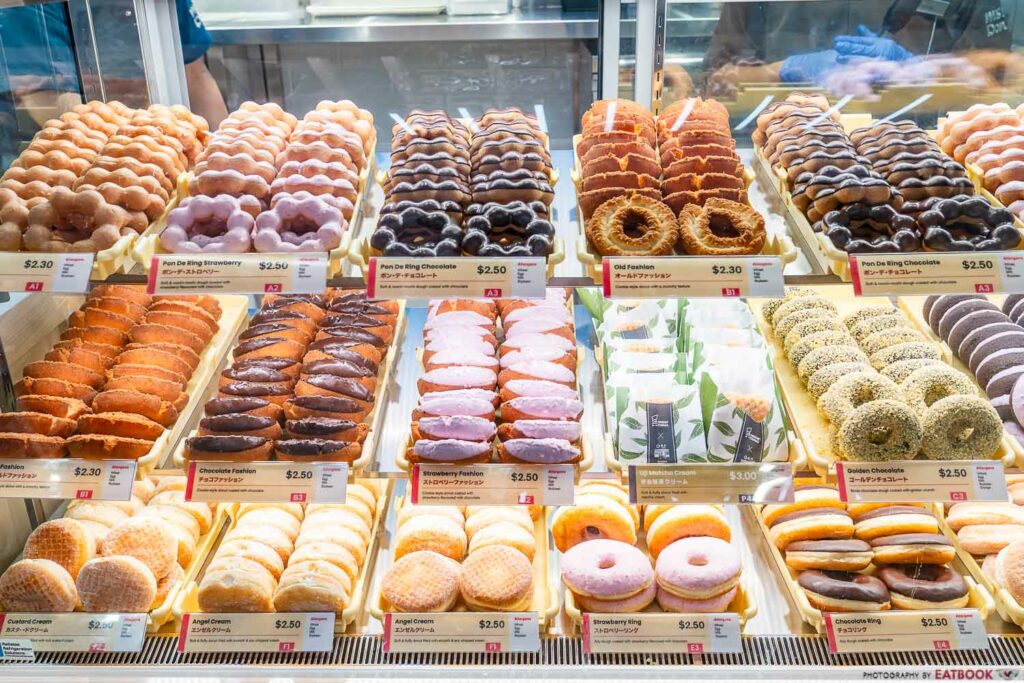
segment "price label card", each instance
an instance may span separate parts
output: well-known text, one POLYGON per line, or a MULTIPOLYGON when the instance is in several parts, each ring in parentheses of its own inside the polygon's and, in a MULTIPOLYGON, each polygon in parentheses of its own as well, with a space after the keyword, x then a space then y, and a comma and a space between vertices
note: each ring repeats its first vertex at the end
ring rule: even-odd
POLYGON ((792 468, 789 463, 705 463, 689 465, 629 465, 629 492, 631 504, 725 503, 765 503, 788 502, 794 500, 794 490, 792 468))
POLYGON ((30 641, 34 651, 91 652, 139 652, 143 648, 147 625, 147 614, 105 614, 73 612, 45 614, 14 613, 0 614, 0 639, 24 639, 30 641))
POLYGON ((413 258, 371 257, 367 280, 368 297, 372 299, 418 299, 435 297, 460 298, 544 298, 547 281, 546 260, 542 257, 506 258, 475 258, 469 257, 417 259, 413 258))
POLYGON ((13 292, 23 291, 28 292, 83 293, 88 290, 95 254, 89 253, 45 254, 41 253, 0 252, 0 291, 13 292))
POLYGON ((1012 252, 948 252, 944 253, 932 252, 902 255, 874 255, 860 254, 850 255, 850 269, 855 294, 859 296, 933 294, 1024 293, 1024 255, 1012 252))
POLYGON ((554 466, 498 464, 456 465, 415 464, 413 468, 411 497, 414 504, 454 505, 480 504, 495 505, 570 505, 574 502, 575 469, 572 465, 554 466))
POLYGON ((328 264, 326 254, 267 254, 199 255, 173 254, 158 254, 153 257, 149 271, 148 290, 150 294, 211 293, 265 294, 270 293, 322 293, 326 287, 328 264))
POLYGON ((0 638, 0 662, 33 662, 35 659, 31 641, 19 639, 4 639, 0 638))
POLYGON ((538 613, 521 613, 453 612, 449 613, 385 613, 383 649, 385 653, 418 652, 537 652, 540 647, 540 635, 538 613))
POLYGON ((636 652, 735 653, 742 651, 741 631, 739 615, 731 613, 683 614, 641 613, 631 614, 608 614, 582 613, 582 629, 583 649, 586 654, 605 653, 636 652))
POLYGON ((965 650, 987 649, 989 645, 983 619, 977 610, 968 609, 964 610, 894 611, 862 613, 824 613, 829 648, 832 653, 965 650))
POLYGON ((836 462, 836 477, 841 500, 852 502, 897 502, 906 500, 940 502, 985 501, 1008 501, 1008 494, 1003 465, 1000 461, 939 461, 916 460, 870 463, 836 462))
POLYGON ((722 297, 778 297, 784 294, 783 268, 779 257, 760 256, 756 257, 607 257, 603 259, 603 281, 604 297, 611 298, 722 297))
POLYGON ((126 501, 130 499, 137 466, 137 461, 120 460, 45 459, 10 459, 0 461, 0 498, 81 499, 116 501, 126 501))
POLYGON ((198 613, 187 613, 183 615, 178 642, 178 651, 184 653, 221 652, 330 652, 333 646, 335 613, 228 613, 220 614, 198 613))
POLYGON ((186 501, 215 502, 227 500, 238 502, 345 503, 348 475, 348 463, 325 463, 259 462, 244 463, 191 461, 187 471, 186 501))

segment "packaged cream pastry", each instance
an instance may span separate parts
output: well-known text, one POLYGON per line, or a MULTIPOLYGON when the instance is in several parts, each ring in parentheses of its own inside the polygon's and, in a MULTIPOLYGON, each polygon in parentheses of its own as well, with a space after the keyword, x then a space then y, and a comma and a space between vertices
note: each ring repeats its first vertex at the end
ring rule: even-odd
POLYGON ((705 431, 697 388, 666 378, 661 381, 653 381, 646 375, 642 383, 616 389, 616 404, 621 407, 616 424, 618 428, 616 442, 620 459, 633 464, 672 464, 686 462, 700 462, 706 459, 705 431))

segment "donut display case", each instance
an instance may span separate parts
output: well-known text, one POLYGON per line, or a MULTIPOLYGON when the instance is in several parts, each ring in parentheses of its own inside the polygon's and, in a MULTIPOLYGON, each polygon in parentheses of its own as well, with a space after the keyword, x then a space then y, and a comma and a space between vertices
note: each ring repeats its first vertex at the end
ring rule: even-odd
POLYGON ((1024 675, 1024 5, 1007 0, 734 2, 551 0, 408 2, 180 0, 45 1, 0 8, 0 675, 10 680, 324 680, 330 678, 678 680, 1016 680, 1024 675))

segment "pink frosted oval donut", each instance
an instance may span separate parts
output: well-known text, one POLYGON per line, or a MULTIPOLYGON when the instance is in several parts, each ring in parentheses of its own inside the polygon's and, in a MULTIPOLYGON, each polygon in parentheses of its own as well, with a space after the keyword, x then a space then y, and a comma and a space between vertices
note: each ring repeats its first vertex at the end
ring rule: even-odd
POLYGON ((734 587, 723 594, 702 600, 691 600, 673 595, 659 586, 657 592, 657 600, 662 609, 669 612, 686 613, 716 613, 725 612, 735 598, 739 587, 734 587))
POLYGON ((430 371, 423 374, 420 381, 426 385, 432 385, 462 388, 489 388, 494 386, 496 382, 496 373, 489 368, 451 366, 430 371))
POLYGON ((441 461, 451 461, 455 462, 483 456, 491 452, 493 446, 488 442, 467 441, 454 439, 445 439, 443 440, 420 440, 415 443, 413 449, 416 456, 424 460, 441 461))
POLYGON ((532 361, 539 361, 554 362, 570 356, 566 351, 554 348, 548 348, 532 347, 534 348, 515 350, 508 353, 501 357, 500 363, 502 368, 505 368, 522 363, 532 361))
POLYGON ((478 353, 493 356, 495 351, 493 344, 482 338, 478 337, 440 336, 429 340, 425 347, 425 351, 431 353, 437 353, 442 351, 455 349, 462 350, 472 353, 478 353))
POLYGON ((530 419, 541 419, 574 420, 578 419, 583 409, 583 404, 577 399, 570 399, 547 396, 529 396, 516 398, 506 401, 503 405, 508 406, 509 410, 523 415, 530 419))
POLYGON ((463 395, 457 391, 451 392, 431 392, 422 396, 417 408, 426 415, 439 416, 450 416, 459 415, 476 416, 493 415, 494 407, 492 403, 477 397, 463 395))
POLYGON ((421 396, 421 401, 427 401, 439 398, 460 399, 470 399, 487 402, 494 406, 498 405, 499 397, 497 393, 493 391, 482 389, 458 389, 440 392, 430 392, 426 393, 421 396))
POLYGON ((517 323, 511 327, 506 327, 505 332, 506 339, 514 339, 519 336, 527 334, 539 334, 561 332, 572 333, 572 328, 569 323, 552 317, 544 316, 537 316, 528 318, 517 323))
POLYGON ((608 539, 595 539, 575 545, 563 554, 561 560, 561 576, 565 585, 577 595, 607 600, 617 600, 631 596, 644 590, 654 582, 654 573, 649 559, 644 552, 625 542, 608 539))
POLYGON ((575 372, 562 365, 542 360, 528 360, 507 367, 505 371, 527 377, 561 383, 575 383, 575 372))
POLYGON ((552 347, 561 349, 565 351, 572 351, 576 345, 568 339, 555 334, 533 333, 520 335, 510 339, 506 339, 502 345, 503 349, 521 349, 531 347, 551 348, 552 347))
POLYGON ((617 600, 604 600, 576 594, 576 600, 580 608, 585 612, 598 613, 633 613, 642 611, 653 602, 657 593, 657 584, 652 582, 648 587, 635 595, 617 600))
POLYGON ((565 385, 543 380, 516 379, 507 382, 502 389, 515 396, 515 400, 522 398, 554 398, 568 400, 578 399, 577 391, 565 385))
POLYGON ((454 439, 470 441, 489 441, 496 434, 496 428, 493 421, 479 417, 458 415, 452 416, 424 417, 418 421, 418 429, 424 437, 436 440, 449 439, 454 439))
POLYGON ((431 355, 428 364, 431 368, 436 367, 457 365, 489 368, 496 371, 498 367, 498 359, 491 354, 484 352, 475 352, 463 347, 457 347, 437 351, 431 355))
POLYGON ((323 252, 336 248, 340 243, 343 230, 348 226, 340 212, 334 207, 314 196, 299 200, 293 197, 283 197, 271 209, 260 214, 256 220, 253 243, 257 252, 323 252))
POLYGON ((250 233, 254 224, 252 216, 244 210, 238 198, 224 194, 211 197, 201 195, 185 199, 180 206, 169 213, 165 230, 160 234, 160 243, 165 250, 176 253, 247 253, 251 247, 250 233))
POLYGON ((580 450, 568 441, 557 438, 518 438, 505 440, 501 445, 506 454, 519 461, 536 464, 561 464, 577 461, 580 456, 580 450))
POLYGON ((526 307, 517 309, 502 317, 503 325, 507 328, 513 327, 515 324, 526 320, 538 318, 549 318, 557 320, 564 324, 572 323, 573 319, 571 312, 564 304, 548 304, 545 302, 539 305, 526 307))
POLYGON ((659 586, 671 594, 691 600, 705 600, 723 593, 737 584, 741 569, 739 554, 731 544, 718 538, 703 536, 691 536, 673 542, 658 555, 655 569, 659 586))
POLYGON ((513 423, 514 429, 529 439, 557 439, 569 442, 575 442, 581 438, 582 427, 579 422, 567 420, 557 420, 537 419, 535 420, 517 420, 513 423))
POLYGON ((431 309, 428 313, 427 321, 424 329, 428 331, 449 326, 478 326, 486 328, 490 328, 494 325, 493 321, 485 315, 469 310, 448 311, 443 313, 437 314, 433 313, 435 309, 431 309))

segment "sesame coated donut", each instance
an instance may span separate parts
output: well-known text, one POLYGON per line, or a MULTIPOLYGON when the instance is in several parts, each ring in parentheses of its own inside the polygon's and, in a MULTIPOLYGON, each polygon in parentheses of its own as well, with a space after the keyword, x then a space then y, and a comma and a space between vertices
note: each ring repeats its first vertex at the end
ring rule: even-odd
POLYGON ((959 460, 988 459, 998 450, 1002 436, 1002 423, 996 411, 987 400, 975 395, 952 395, 938 400, 931 404, 923 414, 922 423, 924 435, 920 450, 930 459, 959 460))
POLYGON ((861 342, 871 335, 880 331, 899 328, 903 328, 912 329, 910 321, 904 316, 896 312, 888 314, 875 316, 857 322, 850 328, 852 336, 859 342, 861 342))
POLYGON ((909 328, 901 327, 895 327, 890 329, 882 330, 872 333, 859 342, 864 351, 870 355, 894 345, 908 343, 924 341, 924 337, 917 331, 909 328))
POLYGON ((858 309, 853 312, 843 316, 842 322, 852 331, 855 326, 863 321, 880 316, 893 314, 898 311, 891 306, 885 305, 873 305, 863 307, 858 309))
POLYGON ((815 295, 816 296, 800 297, 780 305, 773 313, 771 323, 773 327, 777 327, 780 321, 790 314, 799 310, 811 308, 823 309, 834 314, 838 313, 833 303, 824 297, 815 295))
POLYGON ((793 346, 804 338, 819 332, 830 331, 841 332, 845 332, 846 329, 841 322, 829 317, 815 318, 796 324, 783 340, 783 348, 788 353, 793 346))
POLYGON ((928 359, 941 360, 941 353, 939 347, 933 344, 925 342, 910 342, 906 343, 893 345, 876 352, 870 356, 870 361, 875 368, 880 370, 895 362, 911 359, 928 359))
POLYGON ((876 372, 860 372, 845 375, 837 380, 821 397, 818 402, 818 408, 834 425, 841 426, 859 406, 870 402, 880 400, 901 401, 903 396, 898 385, 876 372))
POLYGON ((810 307, 812 308, 801 309, 788 313, 784 317, 779 319, 777 324, 774 327, 774 332, 777 338, 784 339, 798 325, 812 320, 823 319, 834 319, 834 313, 824 308, 810 307))
POLYGON ((811 289, 803 287, 791 287, 783 297, 769 300, 762 306, 762 316, 766 322, 771 323, 775 311, 783 304, 797 298, 801 298, 813 296, 817 296, 816 292, 811 289))
POLYGON ((916 412, 923 416, 926 410, 935 402, 948 396, 959 395, 973 396, 977 394, 973 383, 966 375, 944 364, 935 364, 922 367, 914 371, 902 382, 902 386, 907 404, 916 412))
POLYGON ((797 366, 798 377, 806 383, 810 376, 822 368, 835 364, 856 361, 862 361, 867 362, 867 357, 851 340, 849 344, 819 347, 806 355, 797 366))
POLYGON ((887 366, 880 371, 880 373, 898 384, 902 384, 913 372, 921 368, 929 366, 944 365, 943 361, 930 358, 918 358, 898 361, 887 366))
POLYGON ((863 404, 855 409, 842 424, 837 435, 837 441, 845 457, 855 461, 880 461, 913 459, 920 449, 923 437, 921 422, 909 407, 900 402, 892 400, 879 400, 863 404))
POLYGON ((873 369, 867 362, 855 362, 838 363, 824 367, 812 374, 807 382, 807 390, 817 402, 837 381, 848 374, 864 372, 871 372, 873 369))

